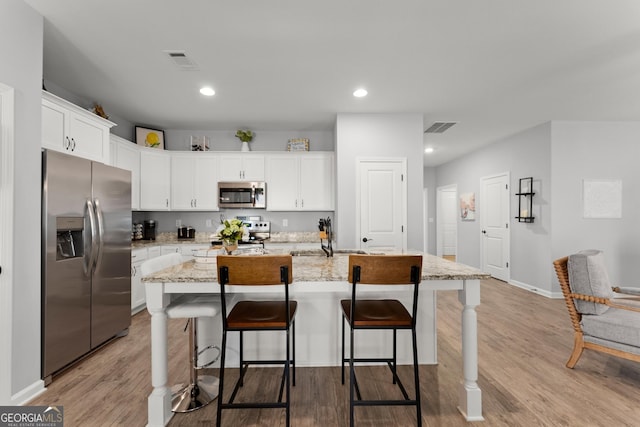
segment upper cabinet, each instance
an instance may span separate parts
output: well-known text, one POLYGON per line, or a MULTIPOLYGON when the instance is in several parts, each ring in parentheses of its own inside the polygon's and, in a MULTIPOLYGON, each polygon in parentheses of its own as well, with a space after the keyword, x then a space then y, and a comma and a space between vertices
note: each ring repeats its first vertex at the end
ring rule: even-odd
POLYGON ((171 155, 163 150, 149 148, 142 148, 140 154, 140 210, 170 210, 171 162, 171 155))
POLYGON ((265 181, 265 156, 257 154, 247 154, 243 153, 233 154, 224 154, 220 155, 220 168, 219 181, 265 181))
POLYGON ((110 164, 110 146, 109 142, 110 128, 115 124, 77 106, 44 90, 42 96, 42 147, 66 153, 107 164, 110 164))
POLYGON ((140 210, 140 150, 137 145, 129 141, 115 135, 111 135, 111 165, 120 168, 131 171, 131 206, 132 210, 140 210))
POLYGON ((298 210, 311 211, 329 211, 334 210, 334 153, 322 152, 304 152, 302 153, 287 153, 270 155, 266 155, 267 210, 274 211, 294 211, 298 210))
POLYGON ((206 153, 188 153, 180 154, 174 153, 171 157, 171 210, 218 210, 217 195, 218 156, 206 153))

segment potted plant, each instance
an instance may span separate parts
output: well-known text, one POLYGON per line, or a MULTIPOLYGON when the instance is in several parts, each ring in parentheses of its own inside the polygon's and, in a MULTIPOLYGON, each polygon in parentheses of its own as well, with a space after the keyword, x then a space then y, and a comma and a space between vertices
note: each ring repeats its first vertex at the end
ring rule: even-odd
POLYGON ((237 130, 235 136, 241 140, 242 144, 241 151, 250 151, 250 149, 248 143, 252 141, 253 137, 254 136, 252 131, 250 130, 237 130))
POLYGON ((233 219, 229 220, 225 220, 221 225, 218 230, 218 235, 219 239, 223 242, 223 246, 229 255, 232 251, 237 249, 239 240, 242 239, 244 232, 244 225, 242 221, 237 219, 233 219))

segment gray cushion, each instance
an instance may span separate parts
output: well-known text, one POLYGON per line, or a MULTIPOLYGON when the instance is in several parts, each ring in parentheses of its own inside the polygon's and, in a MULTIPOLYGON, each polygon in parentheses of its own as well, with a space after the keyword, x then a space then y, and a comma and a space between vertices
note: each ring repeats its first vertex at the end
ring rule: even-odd
POLYGON ((582 316, 581 324, 584 334, 602 339, 640 348, 640 313, 621 309, 611 308, 606 313, 599 315, 586 315, 582 316))
MULTIPOLYGON (((587 295, 604 298, 613 298, 613 293, 605 265, 604 256, 602 252, 597 250, 585 250, 569 256, 568 265, 569 281, 572 292, 587 295)), ((583 314, 603 314, 608 310, 608 306, 587 301, 575 300, 577 311, 583 314)))

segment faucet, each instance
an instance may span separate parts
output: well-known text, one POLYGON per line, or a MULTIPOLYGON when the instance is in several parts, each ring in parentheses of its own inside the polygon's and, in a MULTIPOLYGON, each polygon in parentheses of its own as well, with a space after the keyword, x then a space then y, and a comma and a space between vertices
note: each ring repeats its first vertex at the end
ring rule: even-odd
POLYGON ((333 256, 332 241, 331 220, 329 217, 325 219, 321 218, 319 221, 320 238, 321 248, 326 254, 328 258, 333 256), (327 239, 327 245, 323 244, 323 239, 327 239))

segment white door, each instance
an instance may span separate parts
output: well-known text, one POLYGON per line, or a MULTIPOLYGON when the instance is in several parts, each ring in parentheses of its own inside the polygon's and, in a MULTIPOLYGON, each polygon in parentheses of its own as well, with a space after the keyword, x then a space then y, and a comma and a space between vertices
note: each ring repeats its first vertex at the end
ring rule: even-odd
POLYGON ((481 254, 482 270, 501 280, 508 281, 510 276, 509 261, 510 236, 509 229, 509 214, 510 210, 509 201, 509 173, 481 178, 480 218, 481 222, 481 254))
POLYGON ((356 198, 358 198, 359 237, 360 249, 389 249, 406 250, 407 241, 405 232, 406 214, 406 159, 390 159, 388 160, 358 160, 359 176, 356 198))
POLYGON ((436 236, 437 240, 437 245, 436 252, 437 256, 452 255, 457 255, 457 218, 458 214, 457 205, 457 186, 453 185, 441 187, 437 188, 437 232, 436 236))

